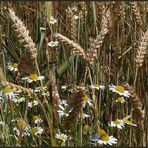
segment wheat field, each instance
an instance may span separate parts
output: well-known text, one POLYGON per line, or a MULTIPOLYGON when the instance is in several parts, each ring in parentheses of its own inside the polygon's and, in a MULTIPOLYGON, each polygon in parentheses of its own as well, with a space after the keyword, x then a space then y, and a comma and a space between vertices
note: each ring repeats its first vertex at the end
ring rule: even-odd
POLYGON ((122 2, 112 1, 105 2, 89 1, 74 2, 66 1, 61 2, 55 1, 19 2, 7 2, 1 1, 0 4, 0 107, 0 146, 26 146, 30 147, 43 146, 54 146, 58 147, 65 146, 69 147, 88 146, 111 146, 144 147, 148 146, 148 119, 147 115, 148 111, 148 2, 120 1, 122 2))

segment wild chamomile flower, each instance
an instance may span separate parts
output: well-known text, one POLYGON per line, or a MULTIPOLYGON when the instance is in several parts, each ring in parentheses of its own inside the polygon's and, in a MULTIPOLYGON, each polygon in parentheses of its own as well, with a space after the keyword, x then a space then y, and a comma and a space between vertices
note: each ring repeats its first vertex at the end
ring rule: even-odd
POLYGON ((16 103, 20 103, 25 101, 25 98, 23 97, 18 97, 18 96, 12 99, 12 101, 16 103))
POLYGON ((52 41, 48 43, 48 46, 51 47, 56 47, 60 44, 59 43, 58 41, 52 41))
POLYGON ((82 106, 85 107, 86 105, 87 103, 89 107, 92 107, 93 106, 92 101, 93 100, 89 100, 91 99, 86 95, 85 94, 82 98, 83 102, 82 100, 82 106))
POLYGON ((120 96, 129 97, 130 95, 130 93, 126 90, 125 90, 123 86, 117 85, 118 86, 112 85, 110 85, 109 88, 112 92, 118 93, 120 96))
POLYGON ((12 65, 8 64, 7 68, 11 71, 18 71, 18 63, 13 63, 12 65))
POLYGON ((62 133, 58 132, 60 133, 56 133, 55 137, 59 140, 60 140, 65 143, 65 142, 68 138, 68 136, 66 134, 62 133))
POLYGON ((100 85, 97 84, 93 85, 88 86, 92 89, 98 89, 96 90, 104 89, 106 87, 104 85, 100 85))
POLYGON ((12 100, 13 99, 19 94, 16 94, 14 90, 8 86, 6 87, 2 90, 3 98, 7 100, 8 99, 12 100))
POLYGON ((122 119, 124 123, 128 125, 137 126, 136 124, 135 124, 131 121, 128 119, 132 116, 128 115, 130 116, 127 116, 122 119))
POLYGON ((34 81, 41 80, 45 79, 44 78, 44 76, 38 76, 38 75, 34 73, 32 74, 31 74, 27 77, 22 78, 22 80, 26 80, 30 83, 34 81))
POLYGON ((27 105, 29 106, 27 107, 33 108, 31 107, 36 106, 40 103, 38 101, 34 100, 30 102, 29 101, 27 105))
POLYGON ((53 24, 57 23, 57 20, 52 16, 51 15, 49 22, 49 23, 53 25, 53 24))
POLYGON ((122 120, 117 119, 116 121, 110 121, 112 122, 108 125, 112 127, 118 127, 116 128, 122 129, 124 126, 124 121, 122 120))
POLYGON ((37 127, 39 126, 31 128, 31 132, 35 135, 41 135, 43 133, 44 129, 41 127, 37 127))
POLYGON ((103 144, 105 145, 110 144, 108 145, 116 144, 117 143, 117 139, 112 136, 109 136, 103 129, 99 129, 97 135, 96 133, 95 137, 91 137, 91 141, 96 142, 97 142, 97 143, 102 145, 103 144))
POLYGON ((102 135, 98 141, 97 142, 97 143, 102 145, 103 144, 105 145, 110 144, 108 145, 116 144, 117 143, 117 139, 112 136, 108 136, 106 133, 106 135, 102 135))
POLYGON ((61 108, 57 111, 59 115, 59 117, 63 117, 64 116, 68 117, 70 112, 74 109, 72 108, 73 109, 68 109, 68 108, 61 105, 59 105, 59 108, 61 108))
POLYGON ((118 97, 116 100, 116 102, 122 103, 126 102, 124 98, 122 97, 118 97))
POLYGON ((33 115, 33 120, 36 126, 37 125, 38 125, 42 122, 44 121, 38 116, 36 114, 34 117, 33 115))

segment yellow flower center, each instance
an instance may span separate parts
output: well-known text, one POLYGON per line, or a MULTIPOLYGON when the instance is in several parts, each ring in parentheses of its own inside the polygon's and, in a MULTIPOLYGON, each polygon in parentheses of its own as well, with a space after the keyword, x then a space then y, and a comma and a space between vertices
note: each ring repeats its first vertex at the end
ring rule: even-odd
POLYGON ((123 87, 119 85, 115 86, 115 89, 120 92, 123 93, 124 93, 125 90, 124 87, 123 87))
POLYGON ((120 97, 116 100, 119 102, 125 101, 124 100, 124 98, 122 97, 120 97))
POLYGON ((12 91, 14 90, 9 87, 5 87, 3 90, 4 95, 5 94, 7 93, 14 92, 12 91))
POLYGON ((36 74, 31 74, 29 77, 30 80, 37 80, 38 79, 38 75, 36 74))
POLYGON ((89 125, 87 124, 85 125, 84 126, 84 130, 87 130, 85 131, 89 130, 89 125))
POLYGON ((12 66, 15 68, 18 68, 18 64, 16 63, 15 62, 12 66))
POLYGON ((99 129, 98 132, 100 135, 106 135, 106 133, 103 129, 99 129))
POLYGON ((33 120, 41 119, 36 115, 34 117, 33 115, 33 120))
POLYGON ((117 121, 113 121, 113 123, 118 125, 118 124, 122 123, 120 121, 116 120, 117 121))
POLYGON ((88 97, 86 94, 83 98, 82 96, 82 100, 87 102, 89 98, 88 97))
POLYGON ((100 139, 103 141, 109 141, 109 137, 106 133, 105 135, 102 135, 100 139))
POLYGON ((34 134, 36 131, 37 133, 37 128, 35 127, 33 128, 31 128, 31 132, 34 134))

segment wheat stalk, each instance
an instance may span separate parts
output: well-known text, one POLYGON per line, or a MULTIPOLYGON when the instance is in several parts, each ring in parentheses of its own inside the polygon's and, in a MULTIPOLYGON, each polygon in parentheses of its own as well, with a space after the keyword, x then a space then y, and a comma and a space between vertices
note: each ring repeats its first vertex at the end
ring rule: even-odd
POLYGON ((37 59, 37 50, 35 46, 35 44, 32 39, 29 35, 29 31, 28 30, 22 21, 16 16, 14 11, 12 9, 8 9, 9 11, 9 16, 13 23, 13 28, 14 26, 15 30, 18 34, 18 36, 17 36, 19 39, 20 43, 22 43, 25 48, 30 52, 32 60, 33 59, 37 59))

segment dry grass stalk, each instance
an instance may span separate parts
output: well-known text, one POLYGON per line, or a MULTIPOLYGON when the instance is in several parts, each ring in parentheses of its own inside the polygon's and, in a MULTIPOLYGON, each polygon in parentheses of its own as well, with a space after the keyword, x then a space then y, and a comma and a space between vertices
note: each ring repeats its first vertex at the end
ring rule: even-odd
POLYGON ((144 33, 143 34, 139 43, 138 49, 136 55, 136 60, 135 58, 136 64, 137 67, 143 66, 142 65, 144 58, 145 53, 146 55, 146 51, 148 44, 148 30, 144 33))
POLYGON ((73 41, 66 37, 58 33, 56 33, 55 36, 56 38, 67 45, 69 45, 71 49, 73 52, 78 54, 84 59, 86 59, 86 55, 83 48, 73 41))
POLYGON ((134 18, 136 22, 141 26, 142 26, 142 21, 139 9, 137 5, 137 2, 130 2, 129 1, 130 5, 133 15, 133 20, 134 18))
POLYGON ((30 52, 32 60, 33 59, 37 59, 37 50, 35 46, 35 44, 32 39, 29 35, 29 31, 28 30, 21 20, 16 16, 14 11, 11 9, 9 9, 9 16, 13 23, 13 27, 14 25, 15 30, 18 34, 18 36, 20 43, 22 43, 25 48, 30 52))

